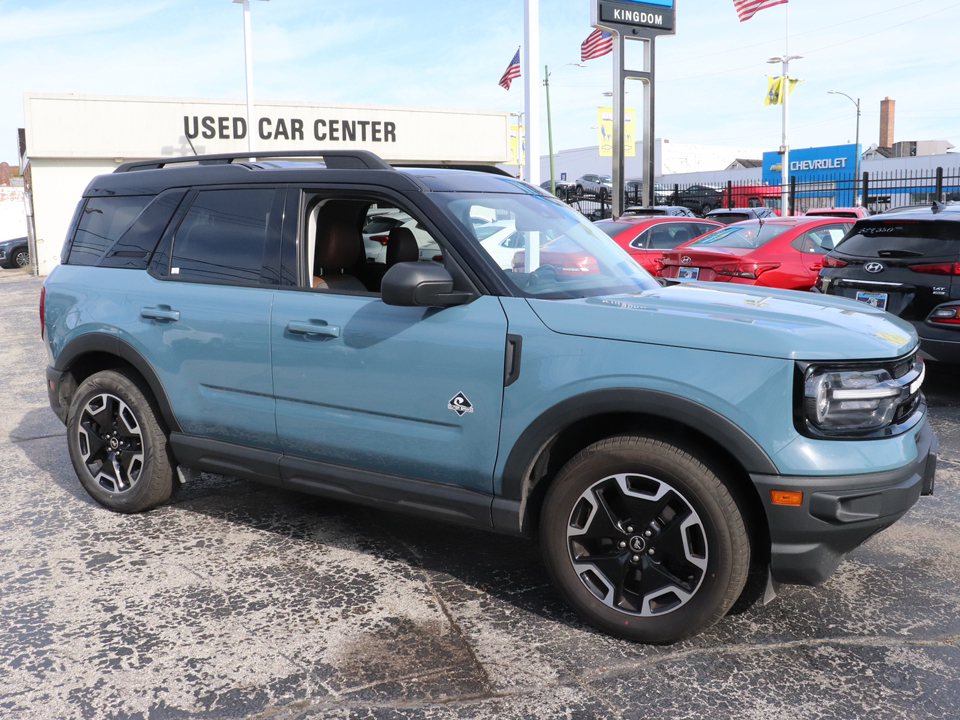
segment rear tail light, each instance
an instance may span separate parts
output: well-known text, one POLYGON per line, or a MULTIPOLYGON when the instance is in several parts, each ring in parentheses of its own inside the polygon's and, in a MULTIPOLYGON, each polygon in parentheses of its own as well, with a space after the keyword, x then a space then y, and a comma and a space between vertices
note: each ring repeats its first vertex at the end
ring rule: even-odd
POLYGON ((723 275, 753 279, 760 277, 763 273, 780 267, 780 263, 768 263, 746 262, 723 265, 719 265, 712 268, 717 275, 723 275))
POLYGON ((929 321, 936 323, 960 325, 960 307, 948 307, 934 310, 929 317, 929 321))
POLYGON ((385 246, 388 244, 388 235, 377 235, 369 237, 369 239, 382 245, 385 246))
POLYGON ((44 334, 45 330, 44 326, 45 308, 45 286, 41 286, 41 290, 39 308, 40 321, 41 327, 41 339, 44 339, 44 334))
POLYGON ((922 265, 915 265, 909 267, 914 272, 940 275, 960 275, 960 263, 942 263, 922 265))
POLYGON ((835 257, 829 255, 825 255, 822 263, 824 268, 839 268, 846 267, 848 263, 835 257))

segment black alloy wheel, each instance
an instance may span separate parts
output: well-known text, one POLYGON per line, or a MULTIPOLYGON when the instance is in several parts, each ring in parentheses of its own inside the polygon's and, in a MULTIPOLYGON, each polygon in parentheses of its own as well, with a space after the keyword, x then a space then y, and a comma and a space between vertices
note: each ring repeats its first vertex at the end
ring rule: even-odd
POLYGON ((174 479, 174 462, 167 443, 167 435, 158 420, 159 414, 148 398, 150 393, 139 380, 118 371, 104 371, 88 377, 76 390, 68 415, 68 445, 72 462, 82 485, 95 500, 106 507, 121 512, 138 512, 149 509, 168 499, 176 486, 174 479))
POLYGON ((608 633, 640 642, 671 643, 689 636, 718 621, 737 600, 745 584, 750 564, 750 543, 738 504, 720 478, 698 458, 668 442, 644 436, 622 436, 596 442, 570 461, 559 473, 546 497, 540 535, 548 570, 564 597, 586 620, 608 633))

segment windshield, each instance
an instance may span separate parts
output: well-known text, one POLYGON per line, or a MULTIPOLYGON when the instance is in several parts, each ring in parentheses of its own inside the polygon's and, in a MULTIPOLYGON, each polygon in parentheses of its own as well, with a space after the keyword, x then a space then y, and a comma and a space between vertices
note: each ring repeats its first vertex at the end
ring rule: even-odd
POLYGON ((787 225, 775 225, 770 223, 750 222, 722 228, 714 231, 692 242, 688 247, 694 246, 712 248, 758 248, 791 228, 787 225))
POLYGON ((598 181, 603 184, 612 184, 612 177, 608 175, 603 175, 599 176, 598 181))
POLYGON ((555 198, 534 194, 480 193, 431 193, 430 197, 491 259, 520 296, 551 299, 578 298, 641 292, 659 287, 656 281, 611 239, 579 213, 555 198), (497 222, 515 228, 516 236, 509 248, 478 237, 470 220, 471 216, 497 217, 497 222))

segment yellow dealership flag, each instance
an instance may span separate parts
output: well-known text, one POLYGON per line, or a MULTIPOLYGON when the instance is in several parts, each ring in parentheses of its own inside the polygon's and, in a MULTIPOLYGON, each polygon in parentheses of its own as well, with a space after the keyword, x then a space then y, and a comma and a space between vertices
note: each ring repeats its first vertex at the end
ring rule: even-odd
MULTIPOLYGON (((599 156, 604 157, 613 157, 613 108, 598 108, 598 136, 599 156)), ((636 157, 635 124, 635 108, 624 108, 625 117, 624 138, 624 157, 636 157)))
MULTIPOLYGON (((785 96, 783 92, 784 81, 784 77, 772 77, 768 76, 768 88, 765 100, 765 106, 783 104, 785 96)), ((801 80, 793 78, 789 78, 789 91, 791 94, 795 86, 801 80)))

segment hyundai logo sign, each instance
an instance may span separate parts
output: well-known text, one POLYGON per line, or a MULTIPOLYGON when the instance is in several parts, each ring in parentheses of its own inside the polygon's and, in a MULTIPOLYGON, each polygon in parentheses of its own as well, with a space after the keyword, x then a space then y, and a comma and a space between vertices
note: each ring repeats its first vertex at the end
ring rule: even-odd
POLYGON ((879 262, 869 262, 864 265, 865 271, 871 273, 878 273, 884 270, 884 266, 879 262))

